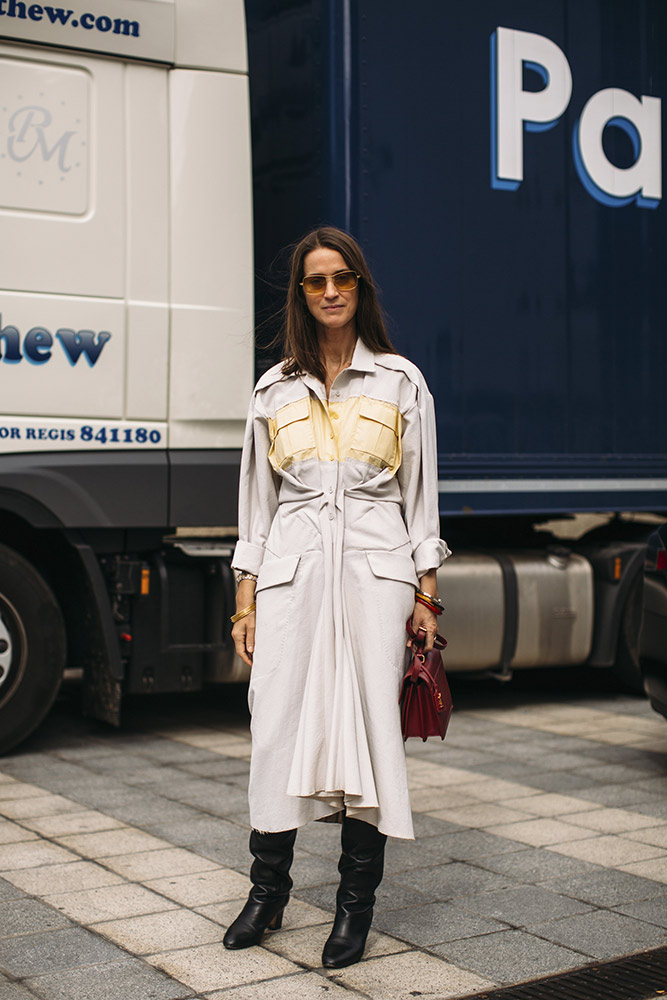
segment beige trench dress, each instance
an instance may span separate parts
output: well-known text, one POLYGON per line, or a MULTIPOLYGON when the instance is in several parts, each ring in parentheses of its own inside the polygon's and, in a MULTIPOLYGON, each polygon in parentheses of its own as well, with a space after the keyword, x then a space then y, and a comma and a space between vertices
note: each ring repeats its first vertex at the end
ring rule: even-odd
POLYGON ((385 834, 403 838, 414 837, 397 698, 406 664, 406 621, 413 609, 418 577, 440 565, 450 552, 439 536, 434 401, 418 368, 398 355, 374 354, 358 339, 351 365, 337 376, 327 401, 323 384, 310 375, 283 376, 279 364, 258 380, 250 406, 241 470, 238 540, 233 567, 258 574, 255 651, 249 693, 253 741, 249 791, 250 819, 255 830, 288 830, 346 809, 348 815, 370 822, 385 834))

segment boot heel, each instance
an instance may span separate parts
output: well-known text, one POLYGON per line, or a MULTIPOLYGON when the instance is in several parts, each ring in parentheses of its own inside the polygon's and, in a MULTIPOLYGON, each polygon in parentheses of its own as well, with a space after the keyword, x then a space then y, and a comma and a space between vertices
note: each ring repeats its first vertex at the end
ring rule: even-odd
POLYGON ((278 930, 282 927, 284 908, 277 913, 269 924, 267 930, 278 930))

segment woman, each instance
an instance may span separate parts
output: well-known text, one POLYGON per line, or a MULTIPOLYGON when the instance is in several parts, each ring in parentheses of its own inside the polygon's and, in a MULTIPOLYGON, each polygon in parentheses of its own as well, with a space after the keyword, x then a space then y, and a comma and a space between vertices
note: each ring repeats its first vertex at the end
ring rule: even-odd
POLYGON ((341 876, 334 927, 322 953, 325 967, 340 967, 357 962, 363 953, 383 864, 386 837, 414 838, 397 699, 405 667, 406 621, 410 616, 431 649, 438 619, 425 603, 416 602, 416 589, 436 598, 436 570, 450 552, 439 536, 434 409, 432 399, 419 369, 394 351, 387 335, 371 277, 358 244, 346 233, 326 226, 307 235, 293 252, 284 326, 284 360, 259 379, 251 401, 241 468, 239 539, 232 562, 239 580, 232 636, 239 654, 252 668, 249 696, 253 742, 249 790, 253 887, 245 906, 224 937, 226 948, 243 948, 259 942, 265 929, 279 927, 292 884, 289 874, 297 828, 311 820, 342 816, 341 876))

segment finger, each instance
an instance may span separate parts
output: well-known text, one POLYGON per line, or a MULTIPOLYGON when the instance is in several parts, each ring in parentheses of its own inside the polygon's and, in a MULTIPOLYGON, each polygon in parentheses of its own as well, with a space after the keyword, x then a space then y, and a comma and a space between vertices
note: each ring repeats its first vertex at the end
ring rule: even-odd
POLYGON ((428 630, 424 625, 420 625, 417 629, 417 635, 415 640, 419 645, 420 652, 424 653, 428 651, 428 645, 427 647, 428 637, 428 630))
POLYGON ((238 655, 244 663, 250 667, 252 667, 252 658, 245 649, 245 645, 241 646, 241 645, 236 645, 236 651, 238 655))
POLYGON ((434 644, 437 626, 429 622, 419 625, 417 631, 419 644, 423 644, 423 652, 427 653, 434 648, 434 644))
POLYGON ((251 656, 254 651, 255 637, 255 631, 254 616, 250 616, 251 620, 248 623, 245 639, 245 645, 248 652, 251 656))
POLYGON ((232 631, 232 636, 237 654, 248 666, 252 666, 252 660, 248 655, 246 648, 246 624, 243 620, 234 624, 232 631))

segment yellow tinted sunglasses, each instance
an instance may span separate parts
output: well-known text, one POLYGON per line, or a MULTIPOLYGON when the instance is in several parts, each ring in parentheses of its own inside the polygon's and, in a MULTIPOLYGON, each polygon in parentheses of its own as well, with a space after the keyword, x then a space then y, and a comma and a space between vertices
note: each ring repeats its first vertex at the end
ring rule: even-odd
POLYGON ((358 279, 362 276, 351 270, 342 270, 331 275, 313 274, 304 277, 300 283, 306 295, 320 295, 324 293, 326 289, 328 281, 332 281, 336 289, 341 292, 346 292, 354 290, 358 284, 358 279))

